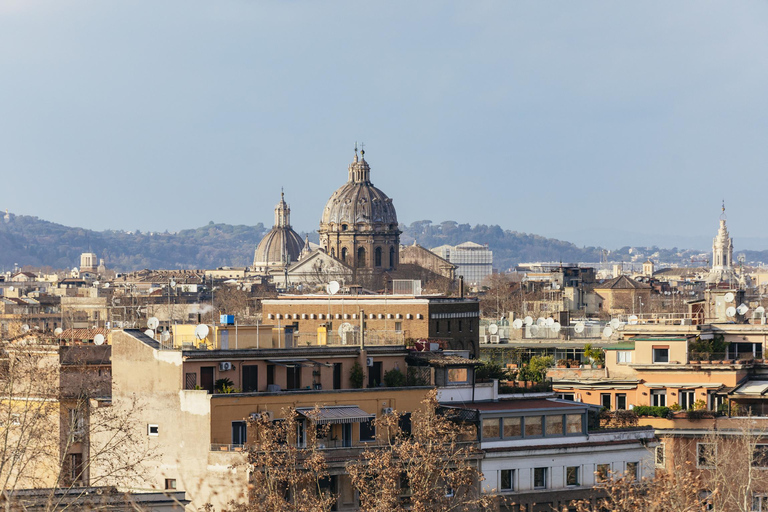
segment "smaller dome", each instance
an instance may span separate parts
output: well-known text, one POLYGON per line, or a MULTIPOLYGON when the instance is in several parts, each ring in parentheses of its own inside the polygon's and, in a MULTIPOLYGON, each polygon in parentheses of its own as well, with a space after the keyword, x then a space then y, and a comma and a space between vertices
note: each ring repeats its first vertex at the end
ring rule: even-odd
POLYGON ((253 266, 255 270, 266 271, 273 268, 283 268, 297 261, 304 246, 304 242, 298 234, 290 227, 290 208, 284 200, 284 193, 281 193, 281 199, 275 208, 275 223, 273 227, 262 239, 255 250, 253 266))
POLYGON ((262 238, 255 251, 253 266, 258 269, 265 270, 272 268, 283 268, 288 265, 294 263, 299 259, 304 243, 301 238, 295 231, 290 228, 284 228, 274 227, 262 238))

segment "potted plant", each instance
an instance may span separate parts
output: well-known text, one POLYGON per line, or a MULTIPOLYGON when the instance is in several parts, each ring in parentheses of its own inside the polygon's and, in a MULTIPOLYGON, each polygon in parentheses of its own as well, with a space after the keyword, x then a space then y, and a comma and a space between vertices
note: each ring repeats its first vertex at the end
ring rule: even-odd
POLYGON ((584 356, 590 359, 594 365, 598 368, 602 368, 604 364, 605 360, 605 353, 603 349, 595 347, 588 343, 584 347, 584 356))

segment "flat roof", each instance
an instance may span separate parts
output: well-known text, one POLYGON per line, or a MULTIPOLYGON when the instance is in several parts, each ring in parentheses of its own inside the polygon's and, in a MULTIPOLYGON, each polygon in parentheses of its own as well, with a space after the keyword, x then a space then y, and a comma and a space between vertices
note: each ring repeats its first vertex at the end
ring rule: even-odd
POLYGON ((569 409, 578 409, 583 410, 587 408, 587 404, 556 399, 518 399, 516 400, 502 400, 495 402, 479 402, 460 405, 454 404, 441 404, 445 407, 457 409, 476 410, 482 412, 495 412, 523 410, 569 409))

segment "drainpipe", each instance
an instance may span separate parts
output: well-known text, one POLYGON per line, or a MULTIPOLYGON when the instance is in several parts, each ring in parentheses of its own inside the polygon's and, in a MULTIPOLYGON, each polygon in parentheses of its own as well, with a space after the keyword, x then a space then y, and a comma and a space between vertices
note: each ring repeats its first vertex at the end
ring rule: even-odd
POLYGON ((364 376, 362 384, 362 388, 366 388, 366 381, 365 377, 367 376, 367 353, 365 347, 365 314, 364 310, 360 310, 360 350, 359 363, 362 367, 364 376))

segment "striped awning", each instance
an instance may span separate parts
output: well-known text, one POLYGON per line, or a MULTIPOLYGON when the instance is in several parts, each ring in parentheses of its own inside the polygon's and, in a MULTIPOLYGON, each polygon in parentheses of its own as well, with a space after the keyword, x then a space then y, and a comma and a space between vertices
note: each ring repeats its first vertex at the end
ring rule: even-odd
POLYGON ((316 410, 313 408, 303 408, 297 409, 297 413, 318 424, 332 424, 359 423, 368 421, 375 418, 375 415, 367 413, 356 406, 330 406, 328 407, 322 407, 316 410))

